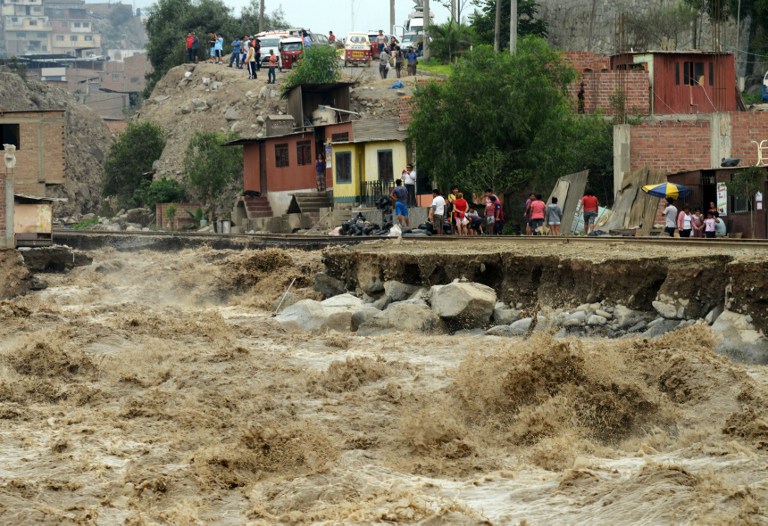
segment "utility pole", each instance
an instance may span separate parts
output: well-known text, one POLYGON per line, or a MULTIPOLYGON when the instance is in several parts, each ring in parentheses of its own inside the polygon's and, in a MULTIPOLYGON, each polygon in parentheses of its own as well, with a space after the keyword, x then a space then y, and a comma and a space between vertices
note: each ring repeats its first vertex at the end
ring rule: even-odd
POLYGON ((516 52, 517 39, 518 21, 518 4, 517 0, 511 0, 510 5, 510 11, 511 9, 510 18, 510 54, 515 56, 516 52))
POLYGON ((390 35, 394 35, 395 31, 395 0, 390 0, 390 35))
POLYGON ((496 0, 495 24, 494 41, 494 49, 497 53, 500 49, 500 42, 501 20, 501 0, 496 0))
POLYGON ((423 39, 423 57, 425 61, 429 61, 429 38, 428 36, 430 27, 430 5, 429 0, 424 0, 424 6, 423 13, 424 21, 423 26, 424 30, 423 39))
POLYGON ((263 32, 267 29, 264 27, 265 9, 264 0, 260 0, 259 5, 259 32, 263 32))
POLYGON ((453 21, 458 23, 458 17, 457 2, 460 0, 451 0, 451 18, 453 21))

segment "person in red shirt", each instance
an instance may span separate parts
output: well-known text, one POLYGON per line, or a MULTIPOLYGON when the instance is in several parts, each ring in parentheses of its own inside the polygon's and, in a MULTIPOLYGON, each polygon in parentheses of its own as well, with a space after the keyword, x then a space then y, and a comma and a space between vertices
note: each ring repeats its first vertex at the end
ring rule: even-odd
POLYGON ((543 226, 546 212, 546 204, 543 200, 541 194, 535 194, 534 198, 529 205, 530 216, 530 222, 533 235, 541 235, 541 227, 543 226))
POLYGON ((453 202, 453 218, 457 228, 458 235, 462 236, 467 234, 467 229, 468 219, 465 217, 468 210, 468 202, 464 199, 463 195, 460 191, 456 196, 457 197, 453 202))
POLYGON ((586 189, 582 201, 582 207, 583 211, 585 235, 587 235, 593 231, 598 214, 599 202, 591 190, 586 189))
POLYGON ((186 47, 188 55, 188 61, 191 63, 195 62, 194 56, 195 57, 193 48, 195 36, 189 31, 186 40, 186 47))

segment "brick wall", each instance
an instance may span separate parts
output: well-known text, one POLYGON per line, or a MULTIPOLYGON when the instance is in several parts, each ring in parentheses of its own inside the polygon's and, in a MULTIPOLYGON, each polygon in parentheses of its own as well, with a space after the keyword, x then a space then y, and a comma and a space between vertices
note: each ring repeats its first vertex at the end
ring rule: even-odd
POLYGON ((647 73, 643 71, 595 71, 582 73, 581 80, 569 86, 568 91, 574 101, 578 101, 578 92, 580 88, 580 82, 584 82, 584 105, 585 113, 601 113, 605 115, 615 115, 615 108, 611 101, 612 97, 623 91, 625 98, 625 106, 627 114, 636 115, 650 115, 649 80, 647 73))
POLYGON ((409 125, 412 119, 413 109, 413 100, 411 96, 408 96, 400 98, 399 103, 399 125, 409 125))
POLYGON ((595 71, 607 70, 610 66, 610 60, 609 56, 597 54, 593 52, 585 52, 569 51, 564 53, 564 58, 571 63, 578 73, 582 73, 588 70, 595 71))
POLYGON ((645 123, 630 127, 630 163, 632 172, 646 166, 654 169, 666 170, 671 173, 683 171, 710 167, 710 122, 706 120, 692 120, 688 121, 662 120, 663 121, 645 123))
MULTIPOLYGON (((757 146, 750 141, 755 141, 759 143, 764 140, 768 140, 768 115, 764 112, 734 112, 730 114, 731 120, 731 157, 736 157, 741 158, 740 166, 754 166, 757 162, 757 146)), ((764 151, 764 156, 768 156, 768 151, 764 151)), ((764 162, 768 162, 768 158, 764 158, 764 162)))
POLYGON ((6 238, 6 210, 5 203, 6 205, 5 190, 5 181, 4 166, 3 169, 3 173, 0 173, 0 248, 12 248, 5 246, 6 238))
POLYGON ((40 112, 11 112, 0 115, 0 124, 19 124, 20 146, 16 152, 16 165, 13 172, 14 186, 15 192, 42 196, 46 195, 45 190, 45 184, 64 184, 64 143, 65 139, 63 111, 42 111, 40 112))

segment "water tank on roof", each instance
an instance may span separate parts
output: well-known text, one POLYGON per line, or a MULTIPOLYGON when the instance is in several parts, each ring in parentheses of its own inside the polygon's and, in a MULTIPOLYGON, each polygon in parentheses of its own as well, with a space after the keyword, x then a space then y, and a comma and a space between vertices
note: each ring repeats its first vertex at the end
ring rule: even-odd
POLYGON ((335 123, 335 112, 329 109, 324 107, 320 107, 312 113, 312 124, 315 126, 320 126, 327 125, 335 123))

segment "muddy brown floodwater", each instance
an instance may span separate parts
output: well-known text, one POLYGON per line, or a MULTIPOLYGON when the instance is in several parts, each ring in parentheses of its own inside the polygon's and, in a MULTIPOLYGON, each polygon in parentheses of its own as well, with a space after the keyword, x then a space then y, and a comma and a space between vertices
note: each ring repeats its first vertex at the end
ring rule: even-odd
POLYGON ((314 334, 287 331, 271 319, 270 308, 294 277, 297 297, 313 297, 312 276, 322 268, 320 254, 279 250, 228 252, 200 249, 175 253, 94 251, 94 264, 60 275, 46 275, 50 288, 0 303, 0 521, 4 524, 359 524, 396 522, 430 524, 767 524, 768 516, 768 424, 764 415, 768 378, 765 368, 744 366, 712 353, 714 343, 707 327, 697 325, 652 341, 559 339, 537 334, 529 340, 397 333, 372 338, 334 332, 314 334))

